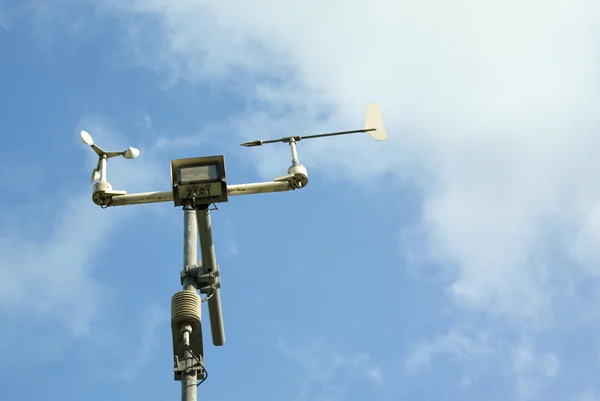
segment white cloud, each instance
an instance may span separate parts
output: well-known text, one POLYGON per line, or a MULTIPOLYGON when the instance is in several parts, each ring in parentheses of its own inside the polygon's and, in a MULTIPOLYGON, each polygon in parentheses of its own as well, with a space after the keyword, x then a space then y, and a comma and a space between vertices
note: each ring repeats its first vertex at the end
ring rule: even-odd
POLYGON ((137 125, 147 130, 152 131, 154 128, 152 119, 149 113, 145 112, 143 112, 138 118, 137 125))
POLYGON ((334 350, 332 346, 319 342, 312 342, 300 345, 292 345, 283 340, 279 340, 276 348, 285 356, 296 362, 302 368, 302 376, 300 380, 299 389, 289 389, 296 394, 296 400, 334 400, 343 399, 345 394, 352 389, 348 384, 348 378, 359 378, 366 381, 374 386, 380 385, 384 379, 381 367, 373 361, 369 355, 363 352, 357 351, 346 353, 341 353, 334 350))
MULTIPOLYGON (((421 191, 424 199, 414 225, 401 231, 409 244, 424 252, 420 258, 435 261, 449 271, 448 294, 462 306, 506 317, 512 322, 529 319, 536 325, 568 305, 573 278, 598 273, 599 252, 600 159, 596 154, 600 146, 598 53, 600 5, 589 0, 557 1, 409 1, 377 0, 278 2, 270 0, 244 1, 103 0, 94 4, 119 17, 125 32, 122 49, 140 66, 165 74, 169 79, 208 83, 231 83, 255 105, 232 121, 235 131, 244 138, 279 136, 284 132, 361 126, 362 108, 367 101, 380 101, 391 139, 385 146, 363 138, 321 141, 318 146, 301 144, 301 157, 314 176, 316 172, 326 179, 348 179, 362 183, 382 176, 394 185, 411 185, 421 191)), ((522 399, 536 394, 542 381, 559 373, 560 363, 552 353, 537 354, 532 346, 515 345, 509 348, 514 376, 523 378, 518 386, 522 399), (530 374, 539 368, 541 377, 530 374)), ((488 343, 456 333, 416 347, 411 359, 414 366, 424 366, 439 353, 464 358, 486 354, 488 343)), ((250 150, 266 179, 281 172, 276 166, 287 166, 287 152, 274 148, 250 150)), ((335 360, 323 369, 325 373, 338 370, 335 360)))
POLYGON ((546 383, 546 380, 555 378, 559 374, 560 368, 560 362, 554 353, 536 353, 534 349, 528 344, 522 343, 513 348, 512 353, 513 368, 516 379, 518 397, 523 400, 527 400, 535 398, 546 383))
MULTIPOLYGON (((596 28, 600 13, 600 5, 584 0, 568 2, 535 0, 502 2, 357 0, 320 2, 230 1, 102 1, 103 8, 121 17, 126 31, 125 46, 139 65, 168 74, 169 78, 208 82, 235 78, 245 94, 259 100, 259 111, 251 109, 236 124, 242 136, 277 134, 294 126, 299 130, 353 127, 362 123, 361 110, 365 102, 377 99, 382 105, 391 139, 385 147, 361 140, 323 140, 318 146, 302 148, 301 155, 310 167, 333 167, 339 178, 363 179, 385 174, 397 183, 415 184, 423 193, 423 209, 416 226, 423 233, 422 244, 431 259, 454 267, 448 293, 462 305, 499 314, 537 319, 551 310, 551 296, 565 276, 575 273, 572 267, 555 265, 547 250, 563 254, 588 267, 598 262, 595 211, 600 201, 600 161, 595 154, 600 145, 597 105, 598 61, 596 28), (365 163, 369 169, 351 170, 365 163)), ((253 153, 266 175, 275 174, 271 149, 253 153)))
POLYGON ((446 334, 440 335, 429 341, 423 341, 414 345, 405 359, 405 367, 413 373, 424 373, 424 368, 434 364, 435 360, 439 358, 444 358, 461 363, 457 367, 457 372, 460 376, 459 386, 463 388, 471 387, 482 377, 490 375, 500 378, 505 372, 514 384, 516 396, 521 400, 528 400, 536 398, 549 382, 560 374, 561 364, 557 356, 551 352, 540 352, 532 342, 510 340, 502 338, 494 333, 473 332, 461 330, 451 330, 446 334))
POLYGON ((331 349, 331 346, 327 346, 321 342, 313 342, 301 345, 291 345, 281 339, 277 345, 278 350, 288 357, 296 361, 310 375, 309 379, 324 382, 330 381, 337 375, 348 369, 358 372, 363 378, 375 383, 381 382, 382 378, 381 368, 372 362, 371 357, 366 353, 357 351, 346 354, 339 353, 331 349))
POLYGON ((414 345, 405 360, 406 367, 412 371, 417 371, 431 364, 434 359, 442 356, 446 356, 460 360, 466 360, 475 359, 489 355, 496 351, 497 345, 491 344, 488 336, 484 333, 467 334, 457 330, 453 330, 444 335, 441 335, 430 341, 424 341, 414 345))
MULTIPOLYGON (((106 248, 104 234, 111 230, 114 220, 100 218, 98 211, 91 206, 91 196, 87 194, 74 196, 69 201, 63 202, 57 197, 52 200, 58 207, 54 214, 38 220, 24 214, 21 228, 9 227, 2 230, 4 235, 0 236, 0 310, 8 315, 17 310, 32 313, 36 316, 55 318, 59 319, 77 335, 86 333, 90 322, 98 307, 98 300, 102 293, 102 287, 93 277, 93 269, 98 266, 93 262, 106 248), (46 238, 40 239, 39 232, 46 232, 46 238)), ((27 207, 31 210, 37 210, 34 203, 27 207)))
MULTIPOLYGON (((16 314, 45 321, 58 321, 69 329, 70 334, 77 336, 87 335, 90 325, 98 315, 100 304, 105 298, 107 289, 95 277, 95 270, 105 268, 105 253, 109 246, 108 239, 116 227, 116 223, 133 216, 137 209, 118 209, 102 210, 91 202, 91 186, 83 192, 67 193, 64 188, 57 187, 55 193, 46 195, 43 202, 54 207, 40 207, 37 199, 32 203, 3 210, 4 216, 19 215, 19 220, 4 219, 7 223, 0 235, 0 312, 6 315, 16 314)), ((120 186, 128 188, 149 187, 159 176, 157 166, 152 160, 140 158, 125 165, 117 160, 109 160, 109 179, 118 190, 120 186)), ((78 128, 85 127, 91 131, 100 145, 108 149, 125 149, 118 144, 123 138, 111 128, 105 119, 95 116, 88 116, 81 121, 78 128)), ((88 152, 87 163, 72 168, 91 172, 97 161, 97 156, 82 145, 81 152, 88 152)), ((53 177, 59 184, 62 177, 53 177)))
POLYGON ((141 323, 140 336, 137 349, 132 355, 127 355, 121 373, 120 378, 127 381, 132 381, 138 378, 149 361, 157 345, 157 331, 163 323, 167 321, 165 312, 161 307, 156 304, 151 304, 144 309, 141 314, 141 323))

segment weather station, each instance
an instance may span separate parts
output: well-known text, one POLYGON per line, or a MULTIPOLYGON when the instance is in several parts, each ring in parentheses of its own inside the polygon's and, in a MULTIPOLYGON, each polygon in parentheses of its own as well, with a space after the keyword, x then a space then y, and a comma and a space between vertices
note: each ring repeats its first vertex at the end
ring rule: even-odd
POLYGON ((182 401, 197 401, 197 388, 207 377, 204 360, 201 311, 201 304, 207 302, 212 340, 214 346, 224 346, 225 338, 220 294, 221 282, 220 268, 216 261, 215 250, 212 238, 211 207, 234 196, 291 191, 305 188, 308 183, 308 171, 299 161, 297 143, 303 140, 360 133, 366 133, 378 141, 386 140, 387 136, 378 104, 370 103, 367 108, 365 128, 352 130, 302 136, 291 136, 278 139, 245 142, 240 146, 253 147, 276 143, 287 143, 290 147, 292 163, 285 174, 272 181, 229 185, 226 181, 225 159, 222 155, 171 160, 171 191, 128 194, 125 190, 114 190, 108 181, 107 174, 108 159, 119 156, 132 159, 140 155, 140 150, 130 147, 122 152, 106 152, 96 145, 88 131, 81 131, 81 140, 95 151, 99 158, 98 163, 92 174, 93 192, 92 201, 103 208, 150 203, 173 202, 175 207, 182 207, 184 214, 183 256, 184 261, 180 277, 182 290, 174 294, 171 300, 171 324, 174 366, 174 379, 181 382, 182 401), (198 241, 200 245, 200 260, 198 256, 198 241))

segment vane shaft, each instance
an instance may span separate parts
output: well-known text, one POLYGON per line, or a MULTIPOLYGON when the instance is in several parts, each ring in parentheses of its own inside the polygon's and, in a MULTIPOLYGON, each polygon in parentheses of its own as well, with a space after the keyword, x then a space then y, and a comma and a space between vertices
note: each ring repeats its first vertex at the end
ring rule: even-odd
POLYGON ((304 139, 308 139, 324 137, 343 135, 358 133, 363 133, 375 131, 377 130, 374 128, 370 128, 368 129, 364 129, 344 131, 335 132, 318 134, 303 136, 296 136, 286 137, 278 139, 264 140, 258 140, 242 143, 241 146, 249 147, 260 146, 264 144, 277 143, 279 142, 288 143, 292 141, 300 141, 304 139))
POLYGON ((342 131, 329 133, 317 134, 298 137, 301 139, 306 139, 323 137, 334 136, 350 134, 359 133, 364 133, 377 130, 374 128, 370 129, 363 129, 346 131, 342 131))

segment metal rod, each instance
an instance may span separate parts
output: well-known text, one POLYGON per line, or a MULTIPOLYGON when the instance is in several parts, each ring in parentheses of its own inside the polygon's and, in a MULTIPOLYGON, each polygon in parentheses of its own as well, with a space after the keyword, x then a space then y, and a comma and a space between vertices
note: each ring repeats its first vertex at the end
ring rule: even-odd
POLYGON ((246 184, 228 185, 228 196, 246 195, 263 193, 280 192, 289 191, 294 189, 289 182, 285 181, 275 181, 271 182, 252 183, 246 184))
MULTIPOLYGON (((210 212, 207 204, 206 206, 196 211, 197 223, 199 232, 202 263, 203 267, 209 272, 214 272, 218 271, 218 266, 216 262, 215 251, 212 236, 212 228, 210 212)), ((216 288, 208 300, 209 314, 213 344, 216 346, 222 346, 225 342, 225 338, 220 295, 220 290, 216 288)))
POLYGON ((292 164, 295 166, 299 165, 298 153, 297 152, 296 143, 294 139, 291 139, 289 143, 290 148, 292 157, 292 164))
POLYGON ((377 130, 374 128, 370 129, 364 129, 345 131, 335 132, 329 133, 317 134, 305 136, 301 136, 300 138, 303 139, 307 139, 324 137, 350 134, 359 133, 364 133, 377 130))
MULTIPOLYGON (((286 181, 274 181, 267 182, 227 185, 228 196, 234 196, 255 194, 264 193, 289 191, 295 189, 286 181)), ((112 201, 111 206, 120 206, 151 203, 169 202, 173 202, 173 191, 165 191, 163 192, 149 192, 132 194, 120 195, 112 197, 112 201)))
POLYGON ((365 133, 378 130, 375 128, 366 128, 368 129, 363 129, 344 131, 326 133, 301 136, 284 137, 284 138, 265 140, 258 140, 246 142, 241 144, 241 146, 251 147, 260 146, 265 144, 269 144, 283 142, 299 141, 305 139, 317 138, 333 136, 344 135, 358 133, 365 133))
POLYGON ((182 334, 183 336, 183 343, 185 346, 189 346, 190 344, 190 331, 191 327, 189 326, 186 327, 185 326, 182 334))
MULTIPOLYGON (((183 373, 181 382, 182 384, 182 388, 181 401, 197 401, 197 370, 189 370, 184 372, 183 373)), ((187 367, 191 367, 194 363, 194 358, 189 348, 190 347, 185 347, 184 353, 184 357, 185 361, 187 367)))
MULTIPOLYGON (((184 253, 183 267, 185 271, 190 267, 196 265, 197 261, 197 248, 198 234, 197 227, 196 210, 191 207, 191 205, 184 208, 184 244, 183 255, 184 253)), ((186 277, 183 284, 184 290, 189 290, 196 291, 196 281, 191 277, 186 277)))
POLYGON ((173 195, 172 191, 166 191, 162 192, 150 192, 113 196, 111 206, 119 206, 141 204, 152 203, 169 202, 173 202, 173 195))
MULTIPOLYGON (((183 265, 184 271, 197 264, 197 245, 198 237, 196 212, 191 205, 184 208, 184 231, 183 265)), ((197 397, 197 371, 191 368, 194 364, 194 357, 190 351, 189 347, 185 347, 184 354, 184 363, 187 369, 182 374, 181 380, 182 388, 181 401, 196 401, 197 397)), ((195 280, 191 277, 185 277, 183 284, 183 289, 196 292, 197 289, 195 280)))
POLYGON ((100 157, 100 182, 107 182, 107 159, 106 155, 104 155, 100 157))
POLYGON ((258 194, 262 194, 270 192, 281 192, 290 191, 294 189, 289 182, 285 181, 271 181, 267 182, 258 182, 250 184, 245 184, 227 185, 227 196, 247 195, 258 194))

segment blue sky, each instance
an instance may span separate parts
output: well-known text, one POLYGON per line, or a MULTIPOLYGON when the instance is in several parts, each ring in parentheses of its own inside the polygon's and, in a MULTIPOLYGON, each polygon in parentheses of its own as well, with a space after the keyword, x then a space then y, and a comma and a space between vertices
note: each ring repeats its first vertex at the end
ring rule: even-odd
POLYGON ((217 259, 222 271, 222 298, 227 344, 213 348, 206 325, 205 362, 210 377, 199 389, 199 399, 222 400, 241 399, 312 401, 395 400, 600 400, 597 372, 600 365, 600 279, 600 166, 599 6, 589 1, 443 1, 365 0, 316 2, 152 0, 0 0, 0 129, 4 143, 0 177, 5 189, 0 199, 0 383, 3 399, 20 395, 47 400, 77 399, 84 390, 89 401, 126 398, 171 399, 179 398, 180 383, 173 381, 169 308, 171 295, 178 291, 182 257, 182 212, 168 203, 102 210, 92 203, 89 177, 96 161, 93 152, 79 142, 78 132, 86 128, 105 149, 141 148, 138 160, 110 160, 108 177, 114 188, 133 192, 169 190, 170 159, 224 154, 229 184, 268 180, 285 173, 290 161, 286 145, 244 149, 238 144, 247 140, 361 127, 367 102, 379 101, 390 139, 379 144, 365 135, 299 143, 300 160, 307 166, 311 183, 302 191, 233 198, 212 214, 217 259))

